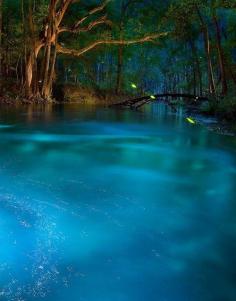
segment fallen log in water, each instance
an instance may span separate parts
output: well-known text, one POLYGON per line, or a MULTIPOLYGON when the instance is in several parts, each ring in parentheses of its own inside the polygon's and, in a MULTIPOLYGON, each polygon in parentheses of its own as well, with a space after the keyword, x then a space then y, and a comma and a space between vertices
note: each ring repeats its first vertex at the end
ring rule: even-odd
MULTIPOLYGON (((161 98, 167 98, 165 99, 172 98, 180 98, 193 99, 196 101, 200 101, 207 100, 209 99, 205 96, 200 96, 188 94, 174 93, 164 93, 162 94, 156 94, 152 96, 149 96, 151 95, 136 98, 127 100, 114 104, 110 105, 113 106, 122 106, 134 108, 138 108, 152 101, 152 102, 161 98), (155 97, 155 99, 152 98, 155 97)), ((166 102, 170 105, 172 104, 168 101, 166 102)))

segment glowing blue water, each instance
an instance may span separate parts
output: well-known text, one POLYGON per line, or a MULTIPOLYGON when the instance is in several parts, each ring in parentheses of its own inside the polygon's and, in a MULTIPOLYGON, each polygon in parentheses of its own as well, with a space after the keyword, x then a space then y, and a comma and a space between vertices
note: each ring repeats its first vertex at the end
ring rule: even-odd
POLYGON ((35 108, 1 110, 0 121, 0 300, 95 301, 236 301, 236 281, 236 139, 215 134, 198 125, 190 125, 181 115, 173 116, 165 106, 151 106, 141 113, 107 110, 85 111, 78 107, 67 106, 41 109, 35 108))

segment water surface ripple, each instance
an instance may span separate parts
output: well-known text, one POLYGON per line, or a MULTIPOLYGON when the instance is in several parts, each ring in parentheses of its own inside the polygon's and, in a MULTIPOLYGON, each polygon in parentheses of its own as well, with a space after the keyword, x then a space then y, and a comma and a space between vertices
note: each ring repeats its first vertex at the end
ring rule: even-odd
POLYGON ((236 239, 236 139, 211 132, 199 125, 189 124, 181 114, 173 115, 166 105, 149 105, 140 112, 103 109, 90 109, 72 105, 48 107, 1 108, 0 115, 0 300, 8 301, 162 301, 236 301, 236 295, 236 239))

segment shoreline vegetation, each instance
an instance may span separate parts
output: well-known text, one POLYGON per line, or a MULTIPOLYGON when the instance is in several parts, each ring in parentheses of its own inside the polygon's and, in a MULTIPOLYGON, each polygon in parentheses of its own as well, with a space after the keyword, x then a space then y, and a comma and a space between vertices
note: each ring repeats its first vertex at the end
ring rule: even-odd
POLYGON ((11 89, 11 95, 7 94, 5 96, 1 95, 0 98, 0 105, 8 106, 29 105, 44 105, 55 104, 59 105, 68 104, 82 104, 90 106, 101 106, 121 108, 130 108, 132 107, 121 105, 125 102, 132 100, 146 99, 146 101, 133 109, 139 109, 144 105, 156 101, 162 101, 169 105, 174 112, 177 105, 185 107, 186 117, 190 116, 198 123, 203 125, 208 128, 208 129, 221 134, 229 136, 236 136, 236 127, 235 116, 231 109, 228 111, 222 111, 220 108, 226 100, 222 98, 213 100, 203 96, 202 99, 188 98, 178 100, 167 97, 158 99, 152 99, 148 96, 146 96, 135 98, 130 95, 115 95, 112 91, 108 94, 107 91, 97 91, 76 86, 71 85, 64 88, 62 93, 61 87, 59 92, 63 94, 63 100, 56 100, 55 98, 50 100, 41 98, 36 99, 34 98, 30 99, 16 94, 18 90, 11 89))
POLYGON ((71 102, 77 102, 89 105, 111 105, 125 100, 143 96, 166 95, 160 98, 165 100, 172 107, 179 103, 185 106, 187 112, 216 118, 223 128, 232 128, 233 133, 236 127, 236 19, 235 1, 229 0, 220 1, 216 0, 159 0, 122 0, 118 1, 102 0, 83 0, 79 1, 67 0, 0 0, 0 103, 5 105, 24 104, 41 104, 71 102), (194 95, 185 99, 176 99, 180 95, 194 95))

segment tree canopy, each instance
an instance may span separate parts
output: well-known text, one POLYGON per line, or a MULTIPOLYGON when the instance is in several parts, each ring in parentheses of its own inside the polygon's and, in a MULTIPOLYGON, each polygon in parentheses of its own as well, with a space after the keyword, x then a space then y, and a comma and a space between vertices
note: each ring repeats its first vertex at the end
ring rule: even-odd
POLYGON ((175 93, 191 93, 195 95, 226 95, 234 93, 236 82, 236 35, 235 31, 236 21, 236 0, 216 0, 115 0, 111 1, 87 0, 76 1, 70 0, 1 0, 0 5, 1 40, 0 73, 2 80, 2 87, 4 91, 4 81, 13 80, 23 93, 28 97, 36 97, 51 98, 54 84, 68 84, 88 86, 106 91, 112 91, 117 94, 174 92, 175 93), (131 83, 135 83, 136 89, 132 87, 131 83))

